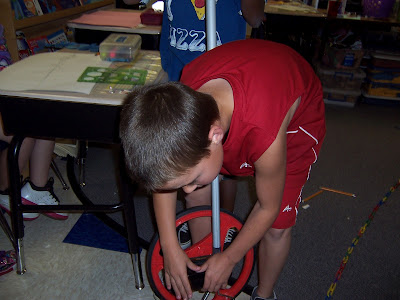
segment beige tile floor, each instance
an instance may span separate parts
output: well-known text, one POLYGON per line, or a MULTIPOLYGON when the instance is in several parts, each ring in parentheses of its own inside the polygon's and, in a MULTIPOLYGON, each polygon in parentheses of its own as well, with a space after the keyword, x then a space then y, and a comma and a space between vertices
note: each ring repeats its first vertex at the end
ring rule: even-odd
MULTIPOLYGON (((111 300, 127 299, 150 300, 154 299, 152 291, 147 281, 144 264, 146 257, 146 251, 142 251, 141 258, 145 288, 141 290, 135 288, 131 259, 129 254, 77 245, 69 244, 62 242, 81 214, 74 213, 65 221, 57 221, 42 215, 36 220, 25 223, 25 233, 24 244, 27 273, 18 276, 15 271, 0 277, 0 299, 5 300, 36 299, 47 300, 60 299, 111 300)), ((59 181, 55 178, 55 191, 63 204, 79 203, 71 189, 66 191, 63 190, 59 181)), ((10 250, 12 246, 5 234, 0 229, 0 250, 10 250)), ((65 170, 65 163, 57 158, 57 163, 61 171, 65 170)), ((248 295, 243 293, 235 299, 241 300, 249 299, 248 295)), ((201 299, 202 294, 195 294, 193 299, 201 299)))

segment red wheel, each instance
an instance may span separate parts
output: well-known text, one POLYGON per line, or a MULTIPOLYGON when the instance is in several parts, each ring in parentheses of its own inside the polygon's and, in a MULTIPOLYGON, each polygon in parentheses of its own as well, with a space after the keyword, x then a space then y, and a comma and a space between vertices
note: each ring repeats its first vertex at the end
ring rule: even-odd
MULTIPOLYGON (((147 273, 149 278, 149 282, 154 292, 160 299, 171 300, 176 300, 175 296, 172 291, 166 289, 163 283, 163 258, 158 233, 152 241, 149 248, 147 259, 147 273)), ((234 298, 240 293, 247 282, 252 272, 254 264, 254 250, 252 247, 239 264, 235 267, 234 272, 238 267, 240 272, 234 283, 227 289, 222 289, 212 298, 216 300, 230 299, 234 298)), ((200 260, 212 255, 212 234, 210 234, 197 243, 184 250, 191 260, 200 260)), ((220 229, 221 251, 223 251, 223 244, 227 233, 229 229, 234 227, 239 231, 242 227, 242 222, 232 214, 225 211, 221 211, 220 216, 220 229)), ((177 216, 176 227, 190 220, 201 217, 212 217, 212 212, 210 206, 202 206, 186 210, 177 216)))

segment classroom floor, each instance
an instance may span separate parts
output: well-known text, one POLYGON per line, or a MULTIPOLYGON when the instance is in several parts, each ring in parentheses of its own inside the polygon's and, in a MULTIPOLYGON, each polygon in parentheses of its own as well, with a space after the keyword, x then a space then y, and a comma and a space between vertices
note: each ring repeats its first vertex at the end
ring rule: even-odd
MULTIPOLYGON (((304 198, 317 192, 321 185, 357 194, 356 198, 326 191, 300 207, 298 220, 293 232, 293 241, 289 259, 275 288, 280 300, 305 300, 324 299, 346 252, 373 209, 399 178, 400 162, 399 158, 400 140, 400 107, 391 107, 368 105, 360 105, 353 108, 327 106, 327 136, 317 164, 313 168, 310 179, 303 191, 304 198)), ((25 223, 25 236, 24 243, 27 272, 22 276, 12 272, 0 277, 0 299, 52 299, 94 299, 99 300, 132 299, 153 300, 153 294, 147 281, 145 270, 146 251, 142 250, 141 257, 145 288, 139 291, 135 287, 130 255, 126 253, 67 243, 62 242, 80 218, 80 214, 70 214, 67 221, 56 221, 41 215, 37 220, 25 223)), ((400 223, 398 216, 400 209, 400 190, 394 192, 385 205, 381 207, 352 254, 335 291, 334 300, 360 299, 400 299, 400 241, 399 237, 400 223)), ((72 190, 63 191, 60 182, 55 179, 56 193, 64 204, 79 203, 72 190)), ((10 250, 12 245, 0 229, 0 250, 10 250)), ((57 159, 58 167, 65 175, 65 161, 57 159)), ((237 300, 249 299, 249 295, 242 293, 237 300)), ((201 299, 202 294, 196 294, 194 299, 201 299)), ((256 278, 251 278, 250 283, 256 282, 256 278)), ((96 188, 98 193, 104 192, 96 188)))
MULTIPOLYGON (((128 253, 113 251, 62 242, 80 218, 81 213, 72 213, 66 221, 57 221, 40 214, 39 219, 25 222, 25 235, 24 242, 26 265, 27 270, 25 274, 18 276, 15 270, 0 277, 0 299, 5 300, 39 299, 46 300, 58 299, 79 300, 114 300, 121 299, 154 300, 153 293, 149 285, 145 271, 146 250, 142 250, 141 259, 145 289, 139 290, 135 288, 135 284, 131 259, 128 253)), ((55 177, 55 192, 63 204, 80 204, 72 190, 63 190, 60 182, 52 172, 51 176, 55 177)), ((0 230, 0 250, 11 250, 12 245, 2 230, 0 230)), ((56 162, 65 179, 67 178, 65 161, 57 157, 56 162)), ((244 293, 235 298, 239 300, 249 299, 249 296, 244 293)), ((192 299, 200 299, 204 294, 196 293, 192 299)), ((6 220, 11 221, 6 213, 6 220)))

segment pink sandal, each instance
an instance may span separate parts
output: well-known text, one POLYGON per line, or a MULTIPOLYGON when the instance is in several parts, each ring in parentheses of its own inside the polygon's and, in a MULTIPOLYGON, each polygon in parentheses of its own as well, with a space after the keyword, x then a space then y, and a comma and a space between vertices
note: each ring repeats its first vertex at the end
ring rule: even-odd
POLYGON ((12 271, 14 266, 16 263, 16 255, 14 250, 11 250, 7 251, 0 251, 0 276, 1 276, 8 273, 12 271))

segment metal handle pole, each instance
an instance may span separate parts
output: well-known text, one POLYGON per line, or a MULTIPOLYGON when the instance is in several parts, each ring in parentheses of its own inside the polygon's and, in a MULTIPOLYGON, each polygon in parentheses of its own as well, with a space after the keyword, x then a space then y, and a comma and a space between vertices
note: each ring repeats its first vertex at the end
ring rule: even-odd
MULTIPOLYGON (((213 243, 213 253, 220 252, 220 219, 219 214, 220 210, 219 191, 219 181, 218 176, 212 181, 212 221, 213 243)), ((206 0, 206 31, 207 51, 208 51, 216 47, 216 0, 206 0)))
POLYGON ((208 51, 216 47, 216 1, 214 0, 207 0, 206 3, 206 16, 205 14, 206 20, 206 33, 207 49, 208 51))
POLYGON ((220 209, 219 188, 219 181, 218 176, 213 180, 212 185, 212 223, 213 245, 213 252, 214 254, 220 252, 221 245, 220 236, 220 209))
MULTIPOLYGON (((212 193, 212 220, 213 242, 213 253, 220 252, 221 248, 220 234, 219 225, 220 227, 219 212, 219 182, 218 177, 214 179, 211 185, 212 193)), ((216 21, 217 19, 215 11, 215 0, 206 0, 206 29, 207 47, 207 51, 211 50, 217 46, 217 30, 216 21)))

